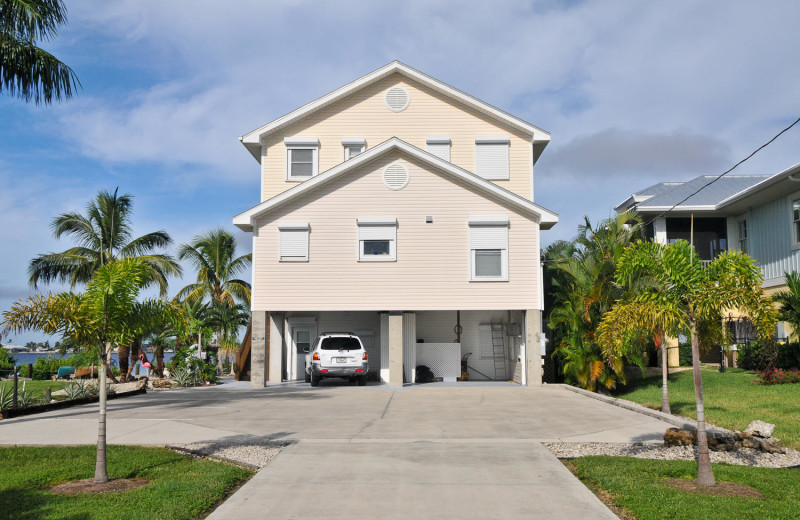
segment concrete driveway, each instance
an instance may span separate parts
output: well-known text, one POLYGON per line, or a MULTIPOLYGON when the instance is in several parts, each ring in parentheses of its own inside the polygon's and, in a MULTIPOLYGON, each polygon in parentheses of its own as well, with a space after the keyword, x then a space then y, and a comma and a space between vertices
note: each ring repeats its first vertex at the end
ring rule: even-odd
MULTIPOLYGON (((660 440, 670 424, 553 386, 526 388, 508 384, 434 384, 396 389, 379 385, 360 387, 325 381, 318 389, 305 384, 282 385, 259 390, 235 383, 216 387, 158 392, 109 402, 108 439, 113 444, 163 445, 224 439, 244 442, 256 438, 286 442, 291 445, 208 518, 340 518, 366 514, 378 518, 574 518, 617 518, 539 443, 543 441, 643 442, 660 440)), ((0 444, 92 444, 96 442, 97 405, 86 405, 40 415, 0 421, 0 444)))

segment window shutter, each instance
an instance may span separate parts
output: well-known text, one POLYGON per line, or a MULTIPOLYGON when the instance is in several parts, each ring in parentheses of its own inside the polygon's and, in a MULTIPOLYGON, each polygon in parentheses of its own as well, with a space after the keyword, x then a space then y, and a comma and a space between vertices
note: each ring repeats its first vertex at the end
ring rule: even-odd
POLYGON ((298 223, 290 224, 279 224, 280 239, 279 243, 280 257, 280 261, 308 261, 309 239, 309 228, 307 223, 298 223))
POLYGON ((508 226, 470 226, 470 249, 498 249, 503 250, 508 248, 508 226))
POLYGON ((358 228, 359 230, 359 240, 395 240, 396 234, 396 223, 372 224, 366 224, 359 222, 358 228))
POLYGON ((429 137, 427 140, 427 151, 432 154, 446 161, 450 162, 450 151, 451 143, 449 137, 429 137))
POLYGON ((505 180, 509 179, 509 142, 507 137, 486 137, 476 139, 476 174, 485 179, 490 180, 505 180))

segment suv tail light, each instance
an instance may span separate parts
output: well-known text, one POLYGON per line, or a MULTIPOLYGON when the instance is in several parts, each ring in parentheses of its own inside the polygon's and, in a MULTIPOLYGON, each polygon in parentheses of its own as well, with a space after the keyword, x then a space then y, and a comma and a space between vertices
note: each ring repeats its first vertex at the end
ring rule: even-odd
POLYGON ((319 361, 320 359, 319 353, 317 352, 315 352, 312 357, 312 360, 315 361, 319 361))
POLYGON ((362 360, 364 361, 368 360, 368 354, 365 352, 363 355, 362 360))

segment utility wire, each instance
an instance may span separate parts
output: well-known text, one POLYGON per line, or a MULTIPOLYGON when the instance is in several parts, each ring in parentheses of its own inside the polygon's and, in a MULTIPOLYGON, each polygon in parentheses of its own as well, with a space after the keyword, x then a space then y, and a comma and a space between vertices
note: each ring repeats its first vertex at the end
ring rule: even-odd
POLYGON ((800 122, 800 116, 795 121, 775 135, 768 141, 760 146, 746 157, 738 162, 729 169, 716 177, 679 202, 674 205, 669 209, 652 218, 647 224, 648 225, 653 223, 657 219, 663 216, 677 207, 701 191, 717 181, 751 158, 756 154, 776 140, 779 137, 800 122))

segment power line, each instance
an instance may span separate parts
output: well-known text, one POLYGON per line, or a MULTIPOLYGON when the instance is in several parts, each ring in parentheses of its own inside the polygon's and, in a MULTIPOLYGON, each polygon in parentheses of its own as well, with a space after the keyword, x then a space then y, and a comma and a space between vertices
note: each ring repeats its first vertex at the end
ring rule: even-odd
POLYGON ((717 181, 751 158, 760 151, 772 143, 779 137, 800 122, 800 116, 795 121, 775 135, 768 141, 760 146, 746 157, 735 164, 730 168, 707 183, 667 210, 652 218, 647 224, 648 225, 653 223, 657 219, 663 216, 677 207, 701 191, 717 181))

